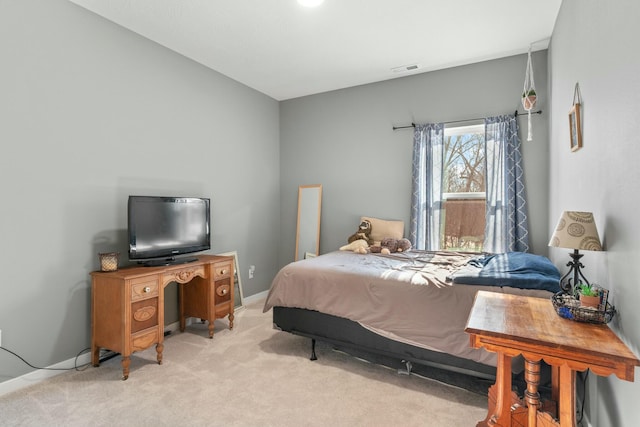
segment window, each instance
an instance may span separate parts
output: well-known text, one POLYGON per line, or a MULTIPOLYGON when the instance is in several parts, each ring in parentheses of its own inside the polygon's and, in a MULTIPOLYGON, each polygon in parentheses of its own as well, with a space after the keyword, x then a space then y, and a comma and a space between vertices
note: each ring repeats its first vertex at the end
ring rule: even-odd
POLYGON ((528 251, 528 225, 526 197, 517 119, 515 115, 486 117, 478 127, 459 127, 446 129, 442 123, 414 124, 412 167, 412 182, 410 238, 416 249, 432 250, 447 249, 470 249, 486 252, 528 251), (479 214, 484 202, 486 207, 484 216, 479 214))
POLYGON ((444 207, 440 227, 440 247, 449 250, 482 251, 483 247, 486 217, 485 174, 486 167, 485 150, 485 128, 484 124, 466 126, 446 127, 444 131, 442 197, 444 207))

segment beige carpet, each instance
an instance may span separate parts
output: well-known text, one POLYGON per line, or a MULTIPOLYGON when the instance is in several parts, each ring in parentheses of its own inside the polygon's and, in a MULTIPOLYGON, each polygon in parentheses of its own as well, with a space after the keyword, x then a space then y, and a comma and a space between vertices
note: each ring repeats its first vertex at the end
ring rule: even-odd
POLYGON ((446 426, 473 426, 486 415, 486 397, 415 375, 398 375, 394 370, 365 362, 336 351, 319 342, 317 347, 318 361, 309 361, 310 343, 308 339, 272 329, 271 312, 262 314, 262 304, 254 304, 237 312, 234 330, 228 330, 226 319, 216 321, 216 334, 212 340, 206 338, 206 325, 191 325, 185 333, 175 333, 166 337, 163 366, 156 364, 154 348, 133 355, 129 380, 121 381, 120 355, 106 361, 98 368, 89 367, 83 371, 71 371, 30 387, 0 397, 0 425, 5 426, 446 426))

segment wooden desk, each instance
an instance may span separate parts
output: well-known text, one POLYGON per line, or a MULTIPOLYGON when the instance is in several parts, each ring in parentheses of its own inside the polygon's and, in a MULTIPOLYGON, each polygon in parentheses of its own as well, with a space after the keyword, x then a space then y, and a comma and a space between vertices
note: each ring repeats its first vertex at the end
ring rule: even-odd
POLYGON ((528 385, 523 397, 527 407, 526 425, 530 427, 539 426, 553 426, 572 427, 576 426, 575 372, 589 369, 597 375, 607 376, 613 373, 622 380, 634 381, 634 366, 640 366, 640 362, 628 348, 613 332, 608 326, 575 322, 558 316, 550 300, 546 299, 478 291, 464 331, 470 334, 471 346, 498 353, 498 362, 495 388, 496 404, 489 406, 489 412, 486 419, 479 422, 477 426, 512 426, 511 357, 522 354, 525 360, 525 380, 528 385), (540 363, 541 359, 552 366, 552 399, 558 402, 556 420, 551 414, 539 410, 542 406, 537 388, 540 376, 540 363))
POLYGON ((189 263, 157 267, 132 267, 110 272, 92 271, 92 325, 91 350, 93 366, 99 366, 99 356, 100 348, 107 348, 122 355, 123 380, 127 379, 129 374, 130 356, 133 352, 143 350, 156 343, 157 363, 162 364, 164 333, 164 288, 171 282, 179 283, 180 309, 180 330, 184 331, 186 317, 197 317, 208 321, 209 337, 212 338, 214 333, 214 320, 228 315, 229 321, 229 329, 233 328, 234 312, 234 258, 229 256, 199 255, 197 261, 189 263))

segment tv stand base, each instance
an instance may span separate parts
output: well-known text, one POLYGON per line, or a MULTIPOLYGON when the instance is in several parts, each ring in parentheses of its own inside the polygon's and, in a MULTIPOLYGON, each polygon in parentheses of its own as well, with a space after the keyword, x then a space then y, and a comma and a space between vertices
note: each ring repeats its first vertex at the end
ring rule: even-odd
POLYGON ((176 265, 185 264, 194 262, 198 261, 198 257, 180 257, 176 258, 171 256, 171 258, 143 261, 138 263, 146 267, 154 267, 176 265))

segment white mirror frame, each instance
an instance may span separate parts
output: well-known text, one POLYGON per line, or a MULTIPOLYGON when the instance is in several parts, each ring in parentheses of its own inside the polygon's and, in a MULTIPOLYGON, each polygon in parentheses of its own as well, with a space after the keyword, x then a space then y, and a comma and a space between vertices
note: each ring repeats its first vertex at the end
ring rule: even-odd
POLYGON ((316 256, 319 254, 320 220, 321 215, 322 185, 320 184, 298 186, 298 209, 296 239, 295 261, 316 256))
POLYGON ((243 304, 244 299, 242 286, 241 281, 240 268, 238 260, 238 256, 237 251, 232 251, 224 253, 219 254, 217 255, 224 256, 234 256, 234 311, 244 307, 243 304))

